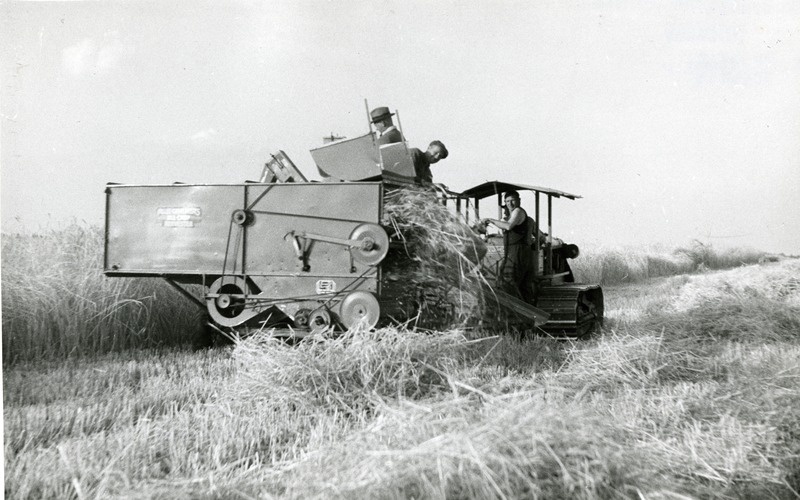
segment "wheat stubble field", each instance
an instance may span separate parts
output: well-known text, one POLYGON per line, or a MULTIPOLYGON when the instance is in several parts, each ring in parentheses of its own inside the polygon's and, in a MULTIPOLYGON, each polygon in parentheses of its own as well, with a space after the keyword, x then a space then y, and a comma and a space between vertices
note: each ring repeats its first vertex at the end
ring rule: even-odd
POLYGON ((192 306, 155 280, 104 279, 101 272, 102 236, 100 229, 78 226, 35 236, 3 235, 2 272, 5 498, 738 498, 797 498, 800 484, 800 260, 741 250, 718 251, 697 242, 685 248, 593 249, 574 262, 578 279, 604 283, 607 322, 601 335, 579 343, 538 337, 484 336, 478 331, 417 332, 386 329, 291 345, 258 335, 226 348, 194 350, 200 319, 192 306))

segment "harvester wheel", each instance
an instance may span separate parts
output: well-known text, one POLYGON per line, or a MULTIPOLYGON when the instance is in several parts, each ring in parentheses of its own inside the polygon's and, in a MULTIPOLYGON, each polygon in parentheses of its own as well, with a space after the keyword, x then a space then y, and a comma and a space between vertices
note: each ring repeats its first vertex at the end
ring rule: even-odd
POLYGON ((245 279, 237 276, 223 276, 214 281, 209 288, 206 300, 208 313, 215 323, 224 327, 236 327, 256 315, 256 311, 245 303, 244 296, 253 292, 245 279))
POLYGON ((318 333, 327 330, 332 324, 332 317, 329 311, 324 307, 320 307, 311 312, 308 317, 308 326, 312 333, 318 333))
POLYGON ((303 308, 298 310, 294 315, 294 324, 296 328, 300 328, 304 329, 309 327, 309 317, 312 310, 303 308))
POLYGON ((372 293, 365 291, 353 291, 346 296, 342 301, 339 307, 340 312, 339 317, 346 328, 350 328, 357 325, 362 324, 369 329, 373 328, 378 322, 380 315, 380 305, 378 301, 372 293))

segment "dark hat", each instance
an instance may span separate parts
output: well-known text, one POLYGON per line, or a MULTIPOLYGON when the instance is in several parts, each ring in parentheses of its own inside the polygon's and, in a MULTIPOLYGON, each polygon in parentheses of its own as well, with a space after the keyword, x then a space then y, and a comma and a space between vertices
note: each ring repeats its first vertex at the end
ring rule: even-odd
POLYGON ((372 124, 382 120, 390 117, 395 114, 390 112, 388 107, 378 107, 371 111, 370 116, 371 116, 372 124))

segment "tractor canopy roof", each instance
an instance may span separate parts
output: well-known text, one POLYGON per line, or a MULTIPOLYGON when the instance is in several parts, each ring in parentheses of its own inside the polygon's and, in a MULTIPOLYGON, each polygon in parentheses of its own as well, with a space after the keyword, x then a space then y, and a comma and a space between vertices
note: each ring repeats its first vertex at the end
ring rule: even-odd
POLYGON ((573 199, 581 198, 581 196, 549 188, 522 184, 515 184, 497 181, 489 181, 475 186, 460 193, 460 196, 478 199, 482 199, 487 197, 504 193, 511 190, 522 191, 530 191, 542 193, 556 197, 564 197, 569 199, 573 199))

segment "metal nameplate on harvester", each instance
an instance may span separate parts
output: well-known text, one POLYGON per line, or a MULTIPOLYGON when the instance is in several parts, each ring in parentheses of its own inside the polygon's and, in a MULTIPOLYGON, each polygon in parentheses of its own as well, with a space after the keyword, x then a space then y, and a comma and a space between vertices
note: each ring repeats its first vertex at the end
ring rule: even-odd
POLYGON ((163 227, 194 227, 196 223, 201 220, 202 210, 198 207, 159 207, 157 210, 158 219, 163 227))
POLYGON ((316 294, 323 294, 334 293, 337 291, 336 286, 336 282, 333 280, 325 279, 321 279, 316 282, 316 294))

